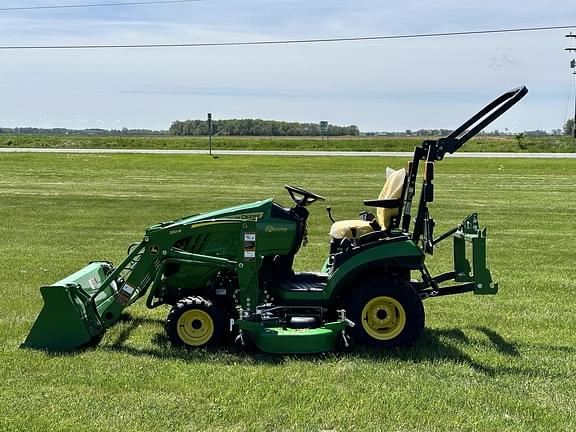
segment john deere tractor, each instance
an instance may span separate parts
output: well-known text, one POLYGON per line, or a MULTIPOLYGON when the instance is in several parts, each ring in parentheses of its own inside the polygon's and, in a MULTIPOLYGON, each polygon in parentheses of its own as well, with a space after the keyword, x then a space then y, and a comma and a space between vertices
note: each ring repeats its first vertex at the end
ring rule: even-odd
POLYGON ((306 240, 310 205, 325 199, 318 194, 293 186, 284 186, 294 203, 288 207, 269 199, 203 214, 194 215, 150 226, 141 241, 131 245, 126 258, 117 266, 105 261, 92 262, 84 268, 54 284, 40 288, 45 304, 23 346, 52 350, 69 350, 93 342, 118 321, 126 308, 145 295, 148 308, 169 305, 165 328, 172 344, 192 348, 215 346, 234 340, 239 347, 254 346, 268 353, 310 353, 349 348, 353 343, 385 348, 412 344, 422 335, 425 321, 423 299, 461 293, 494 294, 499 290, 486 265, 486 229, 481 229, 475 212, 453 228, 437 236, 428 206, 434 199, 434 164, 453 152, 521 99, 528 92, 524 86, 501 95, 445 138, 426 140, 415 149, 412 159, 404 169, 390 170, 379 198, 364 201, 364 205, 375 209, 375 215, 365 212, 360 219, 334 222, 330 231, 331 238, 324 267, 315 272, 294 272, 293 259, 306 240), (450 271, 434 276, 429 273, 424 259, 433 253, 436 244, 450 237, 453 242, 454 266, 450 271), (419 199, 415 198, 420 167, 423 171, 419 199))

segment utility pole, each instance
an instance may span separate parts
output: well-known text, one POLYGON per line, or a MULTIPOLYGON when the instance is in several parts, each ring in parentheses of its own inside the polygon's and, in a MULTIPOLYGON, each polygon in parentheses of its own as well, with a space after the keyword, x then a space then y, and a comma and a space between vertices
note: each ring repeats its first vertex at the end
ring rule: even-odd
POLYGON ((207 117, 208 128, 209 146, 209 154, 212 155, 212 114, 208 112, 207 117))
MULTIPOLYGON (((574 109, 574 121, 572 131, 572 135, 576 140, 576 92, 575 90, 574 109)), ((576 81, 576 58, 573 58, 570 63, 570 67, 575 70, 573 73, 576 81)), ((573 48, 566 48, 565 50, 569 52, 576 52, 576 47, 571 47, 573 48)), ((571 33, 567 35, 564 35, 569 38, 576 38, 576 35, 575 35, 571 33)))

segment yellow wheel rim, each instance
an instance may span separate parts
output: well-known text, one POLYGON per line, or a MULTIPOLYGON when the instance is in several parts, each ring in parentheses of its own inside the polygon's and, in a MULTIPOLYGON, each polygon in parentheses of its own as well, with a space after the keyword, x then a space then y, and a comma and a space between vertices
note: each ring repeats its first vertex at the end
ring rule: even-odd
POLYGON ((399 335, 405 327, 406 321, 406 313, 404 308, 396 299, 386 296, 380 296, 372 299, 362 308, 361 320, 363 328, 369 336, 375 339, 384 341, 393 339, 399 335))
POLYGON ((210 315, 205 311, 198 309, 191 309, 183 313, 178 320, 177 325, 177 333, 180 339, 186 344, 192 346, 200 346, 209 342, 213 335, 214 331, 214 323, 210 315))

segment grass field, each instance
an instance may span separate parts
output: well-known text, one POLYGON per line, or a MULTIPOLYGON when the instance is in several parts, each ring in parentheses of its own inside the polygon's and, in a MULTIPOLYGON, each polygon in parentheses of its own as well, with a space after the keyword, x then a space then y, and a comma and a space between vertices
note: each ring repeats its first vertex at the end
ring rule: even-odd
MULTIPOLYGON (((218 136, 213 138, 213 148, 217 150, 322 150, 345 151, 412 151, 415 146, 420 144, 425 137, 332 137, 323 141, 321 137, 252 137, 218 136)), ((103 148, 170 149, 208 149, 208 137, 158 136, 87 136, 63 135, 59 136, 37 135, 0 135, 0 148, 28 147, 39 148, 103 148)), ((520 142, 513 136, 480 136, 470 141, 461 151, 488 152, 576 152, 576 143, 573 138, 565 136, 551 136, 537 137, 527 136, 520 142)))
MULTIPOLYGON (((168 309, 147 310, 141 303, 129 308, 130 318, 111 328, 97 348, 60 356, 19 348, 42 305, 38 287, 55 281, 97 259, 121 260, 129 243, 140 239, 147 224, 269 196, 290 203, 281 185, 290 182, 327 196, 337 219, 353 218, 361 208, 361 200, 376 197, 382 185, 384 167, 402 165, 404 160, 377 158, 296 158, 118 155, 28 155, 2 154, 1 163, 0 336, 0 430, 173 431, 366 430, 569 431, 576 430, 576 345, 574 305, 574 227, 576 163, 569 160, 444 160, 436 169, 436 202, 432 205, 439 232, 454 225, 471 211, 479 211, 481 222, 489 227, 489 257, 493 274, 502 288, 497 296, 477 297, 470 294, 426 300, 427 326, 423 340, 413 348, 381 352, 361 350, 346 355, 288 356, 237 354, 231 349, 188 352, 171 348, 161 326, 168 309)), ((295 262, 299 270, 319 269, 327 249, 329 221, 321 204, 312 207, 310 242, 295 262)), ((429 262, 435 272, 449 269, 450 245, 446 242, 429 262)))

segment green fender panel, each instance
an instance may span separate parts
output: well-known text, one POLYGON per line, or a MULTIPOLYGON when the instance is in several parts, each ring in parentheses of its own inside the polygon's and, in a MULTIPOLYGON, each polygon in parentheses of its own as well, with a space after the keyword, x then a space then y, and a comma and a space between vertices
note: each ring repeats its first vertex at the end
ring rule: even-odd
POLYGON ((400 267, 410 268, 412 269, 417 267, 424 261, 424 253, 415 243, 408 239, 404 241, 398 242, 382 242, 382 245, 375 247, 371 247, 353 256, 336 269, 329 279, 325 292, 326 298, 331 298, 343 286, 346 281, 367 270, 375 267, 390 264, 400 267))

